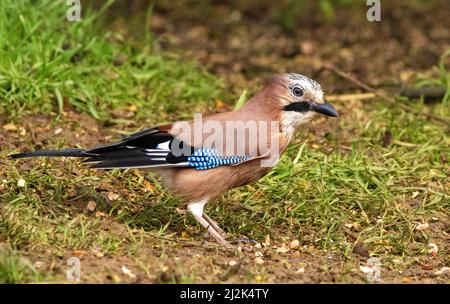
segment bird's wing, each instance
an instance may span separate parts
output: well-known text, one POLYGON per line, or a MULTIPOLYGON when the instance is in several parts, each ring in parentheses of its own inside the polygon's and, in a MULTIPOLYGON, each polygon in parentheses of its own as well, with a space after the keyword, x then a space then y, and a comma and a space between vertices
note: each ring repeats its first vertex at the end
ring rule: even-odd
POLYGON ((120 141, 110 144, 97 147, 82 151, 88 157, 84 162, 90 164, 92 168, 110 169, 117 168, 141 168, 164 167, 189 167, 201 170, 205 170, 215 168, 220 166, 235 165, 248 161, 252 158, 246 155, 236 156, 220 156, 213 148, 205 147, 192 147, 183 143, 181 140, 169 133, 170 129, 170 125, 143 130, 125 137, 120 141), (183 151, 189 151, 184 154, 174 153, 174 147, 182 148, 183 151))

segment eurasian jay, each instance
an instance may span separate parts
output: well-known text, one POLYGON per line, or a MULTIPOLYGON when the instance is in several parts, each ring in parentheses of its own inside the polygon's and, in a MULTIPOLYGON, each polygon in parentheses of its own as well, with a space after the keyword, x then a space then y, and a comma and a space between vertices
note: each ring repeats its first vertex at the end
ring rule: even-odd
POLYGON ((14 154, 9 157, 14 159, 18 158, 44 156, 57 157, 82 157, 91 168, 106 169, 120 168, 124 169, 133 168, 150 169, 160 173, 164 185, 187 204, 187 209, 202 226, 220 243, 226 246, 230 246, 225 237, 225 232, 203 212, 205 204, 227 190, 254 182, 269 172, 289 144, 299 126, 310 121, 316 112, 337 118, 338 112, 325 99, 321 86, 315 81, 303 75, 291 73, 275 75, 267 86, 254 96, 242 107, 236 110, 204 117, 199 121, 180 122, 143 130, 128 136, 117 142, 88 149, 72 149, 37 151, 14 154))

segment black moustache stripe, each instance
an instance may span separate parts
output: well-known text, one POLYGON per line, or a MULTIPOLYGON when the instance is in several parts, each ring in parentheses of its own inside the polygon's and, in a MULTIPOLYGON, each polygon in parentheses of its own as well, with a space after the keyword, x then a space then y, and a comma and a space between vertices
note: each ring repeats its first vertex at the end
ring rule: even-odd
POLYGON ((284 111, 289 111, 306 112, 312 109, 309 103, 307 102, 294 102, 284 107, 284 111))

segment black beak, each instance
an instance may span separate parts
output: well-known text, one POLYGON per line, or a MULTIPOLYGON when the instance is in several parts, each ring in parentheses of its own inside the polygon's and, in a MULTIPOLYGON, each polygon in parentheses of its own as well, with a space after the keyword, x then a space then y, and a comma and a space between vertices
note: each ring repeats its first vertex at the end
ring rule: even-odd
POLYGON ((319 104, 314 103, 310 103, 311 110, 312 110, 318 113, 333 117, 338 117, 339 115, 339 113, 337 111, 330 103, 326 102, 325 103, 319 104))

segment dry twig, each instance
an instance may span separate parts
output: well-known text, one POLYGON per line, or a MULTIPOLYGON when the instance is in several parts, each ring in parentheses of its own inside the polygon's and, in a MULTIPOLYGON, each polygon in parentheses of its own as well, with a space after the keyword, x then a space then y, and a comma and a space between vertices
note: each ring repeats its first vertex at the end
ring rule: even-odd
POLYGON ((342 71, 334 66, 329 64, 324 64, 322 68, 318 73, 324 70, 328 70, 333 72, 339 76, 353 83, 365 91, 370 92, 386 101, 387 102, 392 105, 397 106, 408 112, 413 113, 417 115, 421 115, 442 123, 444 123, 448 126, 450 126, 450 120, 435 114, 419 111, 412 108, 406 105, 397 102, 394 98, 389 96, 384 93, 379 91, 364 83, 350 74, 342 71))

